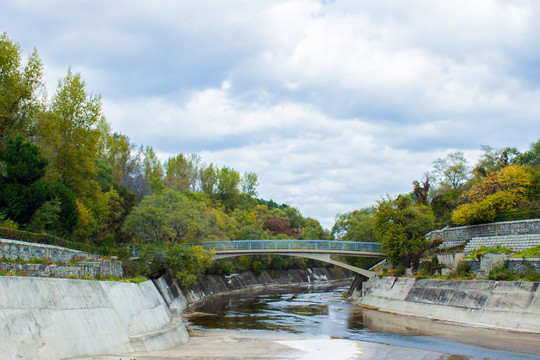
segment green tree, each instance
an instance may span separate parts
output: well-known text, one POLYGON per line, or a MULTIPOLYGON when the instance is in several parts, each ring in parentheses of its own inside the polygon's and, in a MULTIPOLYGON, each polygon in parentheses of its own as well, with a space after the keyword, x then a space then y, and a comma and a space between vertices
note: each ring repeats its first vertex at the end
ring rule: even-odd
POLYGON ((73 74, 69 69, 66 77, 59 81, 58 87, 49 110, 41 117, 38 126, 38 141, 46 157, 51 161, 47 175, 48 180, 54 180, 60 179, 80 198, 84 198, 93 188, 91 183, 96 172, 94 159, 98 157, 101 136, 100 123, 106 121, 101 111, 101 100, 99 96, 87 93, 85 83, 81 78, 80 74, 73 74))
POLYGON ((434 221, 434 217, 429 207, 425 205, 414 202, 410 195, 400 195, 393 199, 389 197, 378 200, 376 211, 374 215, 375 221, 374 227, 377 238, 382 245, 389 260, 395 265, 399 264, 403 254, 421 250, 425 242, 425 234, 433 229, 434 221))
POLYGON ((486 176, 491 172, 499 170, 505 167, 516 163, 521 156, 521 154, 516 148, 512 148, 508 147, 497 150, 487 145, 481 145, 484 152, 474 169, 473 172, 478 178, 482 178, 486 176))
POLYGON ((217 173, 217 186, 216 195, 217 199, 222 201, 225 206, 227 210, 232 211, 236 206, 239 200, 239 194, 240 174, 232 168, 228 167, 222 167, 217 173))
POLYGON ((303 239, 309 239, 320 240, 327 239, 327 234, 319 222, 315 219, 308 217, 303 220, 304 226, 301 233, 300 238, 303 239))
POLYGON ((257 188, 258 184, 258 179, 257 175, 253 172, 245 172, 241 180, 242 192, 248 196, 254 198, 258 196, 257 188))
POLYGON ((25 67, 22 63, 23 55, 19 45, 12 42, 4 32, 0 37, 0 148, 2 147, 5 139, 20 134, 28 136, 31 131, 32 126, 37 113, 41 110, 43 106, 40 100, 40 91, 43 87, 42 80, 42 63, 39 58, 36 49, 29 57, 25 67))
POLYGON ((165 185, 180 190, 186 189, 195 192, 199 187, 200 156, 196 154, 192 154, 187 157, 183 154, 179 154, 170 158, 164 163, 165 173, 165 185))
POLYGON ((200 174, 201 190, 205 193, 211 196, 215 194, 217 181, 217 170, 212 163, 206 167, 200 170, 200 174))
POLYGON ((374 217, 373 215, 374 209, 370 207, 343 213, 337 215, 335 223, 331 231, 331 235, 334 239, 348 241, 356 241, 375 242, 374 217))
POLYGON ((141 258, 144 263, 148 264, 148 275, 154 278, 162 276, 166 276, 180 281, 182 285, 187 286, 197 282, 199 276, 203 275, 206 269, 210 267, 213 255, 212 252, 205 250, 200 246, 188 246, 176 244, 171 246, 157 242, 145 246, 142 251, 141 258))
POLYGON ((116 132, 106 137, 106 145, 104 151, 102 151, 101 158, 111 169, 113 183, 118 184, 126 185, 127 178, 136 175, 137 167, 139 166, 137 157, 133 154, 136 149, 135 145, 130 142, 128 136, 116 132))
POLYGON ((174 189, 165 188, 158 192, 145 197, 141 202, 127 217, 123 226, 123 230, 136 236, 146 242, 166 242, 170 243, 199 241, 206 237, 219 236, 220 228, 216 227, 217 222, 213 213, 208 211, 204 205, 192 199, 187 195, 174 189))
POLYGON ((38 147, 24 140, 23 136, 18 136, 13 139, 6 139, 6 148, 0 151, 0 162, 4 164, 4 173, 0 180, 0 212, 4 213, 7 217, 20 224, 27 224, 36 210, 40 208, 47 198, 47 189, 45 184, 40 179, 44 176, 48 162, 41 154, 38 147))
POLYGON ((540 163, 540 138, 539 140, 532 144, 531 145, 529 150, 519 156, 517 160, 517 163, 524 165, 539 165, 540 163))
POLYGON ((465 183, 468 178, 469 170, 466 159, 461 151, 448 154, 445 158, 440 158, 434 161, 434 169, 433 173, 439 181, 439 182, 442 187, 454 189, 458 188, 465 183))

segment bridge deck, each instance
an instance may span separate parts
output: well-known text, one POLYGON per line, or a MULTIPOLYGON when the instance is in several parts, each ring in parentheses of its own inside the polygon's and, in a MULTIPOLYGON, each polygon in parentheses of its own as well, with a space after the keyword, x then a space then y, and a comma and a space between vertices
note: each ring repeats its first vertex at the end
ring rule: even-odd
POLYGON ((291 253, 295 252, 310 253, 327 253, 339 255, 356 256, 384 256, 383 252, 379 243, 324 240, 237 240, 233 241, 226 241, 206 242, 197 244, 208 250, 214 250, 218 253, 242 253, 240 252, 251 253, 257 252, 264 253, 291 253))

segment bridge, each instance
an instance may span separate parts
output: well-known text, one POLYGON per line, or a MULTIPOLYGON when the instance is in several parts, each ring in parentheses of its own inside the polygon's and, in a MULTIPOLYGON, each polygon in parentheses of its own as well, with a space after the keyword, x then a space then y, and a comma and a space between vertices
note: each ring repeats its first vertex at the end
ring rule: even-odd
POLYGON ((367 277, 375 276, 374 272, 350 265, 343 262, 332 259, 331 255, 366 257, 386 257, 383 252, 379 243, 326 240, 294 240, 241 240, 221 241, 196 243, 205 249, 214 251, 216 259, 247 255, 281 255, 301 257, 320 261, 338 266, 367 277))

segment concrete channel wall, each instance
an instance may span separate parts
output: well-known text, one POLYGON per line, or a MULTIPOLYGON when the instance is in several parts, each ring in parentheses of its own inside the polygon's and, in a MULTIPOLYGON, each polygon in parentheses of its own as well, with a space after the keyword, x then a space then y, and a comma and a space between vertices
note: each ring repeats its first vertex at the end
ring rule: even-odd
POLYGON ((374 277, 364 284, 362 290, 353 292, 353 299, 362 306, 383 311, 412 316, 458 323, 469 325, 517 331, 536 332, 540 333, 540 292, 538 282, 475 281, 458 281, 387 277, 374 277))
POLYGON ((112 282, 8 276, 0 278, 0 359, 29 359, 40 360, 61 359, 122 352, 149 351, 168 348, 188 342, 188 334, 180 318, 173 316, 164 300, 153 283, 149 281, 139 284, 112 282))
POLYGON ((351 275, 347 272, 337 273, 333 269, 323 268, 286 270, 271 272, 266 271, 258 276, 249 272, 229 276, 217 275, 207 275, 201 279, 200 284, 184 287, 174 282, 163 279, 136 284, 119 282, 11 276, 0 277, 0 360, 44 360, 74 358, 131 352, 161 350, 184 344, 188 341, 189 336, 180 315, 188 304, 207 299, 211 296, 240 291, 247 291, 273 286, 296 285, 312 286, 333 284, 351 275))
POLYGON ((352 277, 352 273, 346 270, 336 270, 332 268, 307 268, 305 269, 297 269, 266 271, 257 276, 252 272, 244 272, 227 276, 221 275, 207 275, 203 276, 199 283, 186 287, 181 285, 177 282, 161 278, 154 281, 160 292, 172 311, 178 314, 182 312, 188 305, 206 300, 212 296, 229 294, 239 292, 259 290, 270 287, 289 286, 309 287, 326 286, 342 283, 349 284, 352 277))

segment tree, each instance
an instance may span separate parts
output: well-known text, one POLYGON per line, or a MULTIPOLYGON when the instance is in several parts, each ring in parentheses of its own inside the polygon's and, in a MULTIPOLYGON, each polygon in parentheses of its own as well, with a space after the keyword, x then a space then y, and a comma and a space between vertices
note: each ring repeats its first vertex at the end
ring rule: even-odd
POLYGON ((94 159, 98 157, 101 136, 100 123, 106 121, 101 111, 101 100, 99 96, 87 93, 84 82, 79 74, 73 74, 69 69, 66 77, 60 80, 50 108, 40 119, 38 125, 38 141, 46 157, 51 161, 47 175, 48 180, 61 180, 80 198, 84 198, 92 188, 91 183, 96 172, 94 159))
POLYGON ((376 242, 374 227, 374 217, 373 215, 374 209, 369 207, 349 212, 337 214, 335 223, 331 231, 331 235, 335 240, 376 242))
POLYGON ((179 190, 186 189, 195 192, 199 187, 200 156, 196 154, 192 154, 188 156, 181 154, 169 158, 164 164, 165 170, 165 185, 179 190))
POLYGON ((455 189, 461 186, 467 180, 469 171, 467 161, 461 151, 448 154, 445 158, 440 158, 434 161, 434 174, 439 181, 440 186, 455 189))
POLYGON ((422 204, 415 203, 409 195, 400 195, 393 199, 389 197, 381 199, 377 203, 376 211, 374 215, 375 221, 374 227, 377 238, 382 245, 389 260, 395 265, 399 263, 403 254, 421 250, 425 242, 425 234, 433 229, 434 221, 434 217, 429 207, 422 204))
POLYGON ((425 173, 424 178, 421 185, 417 180, 413 180, 413 188, 414 200, 423 204, 426 205, 428 204, 429 192, 431 186, 430 181, 430 177, 429 173, 425 173))
POLYGON ((301 233, 300 238, 303 239, 314 239, 312 240, 326 239, 328 238, 327 233, 323 228, 319 222, 315 219, 309 217, 304 219, 304 226, 301 233))
POLYGON ((200 174, 201 190, 206 194, 211 196, 215 194, 217 181, 217 171, 212 163, 206 167, 200 170, 200 174))
POLYGON ((136 236, 146 242, 167 242, 171 244, 179 242, 194 242, 199 241, 206 237, 218 237, 220 230, 216 223, 215 214, 207 210, 204 205, 192 199, 187 195, 174 189, 165 188, 160 191, 145 197, 141 202, 127 217, 123 226, 123 230, 136 236))
POLYGON ((461 200, 463 204, 458 207, 452 214, 452 219, 456 225, 467 225, 491 222, 496 221, 499 215, 514 213, 527 206, 532 185, 532 175, 528 172, 524 166, 513 165, 505 167, 498 171, 489 173, 482 181, 473 185, 469 190, 462 195, 461 200))
POLYGON ((539 165, 540 163, 540 138, 539 140, 532 144, 531 143, 530 149, 526 152, 520 155, 517 160, 517 163, 524 165, 539 165))
POLYGON ((48 162, 41 154, 38 147, 26 141, 20 135, 13 139, 6 139, 6 148, 0 151, 0 162, 4 164, 4 173, 0 180, 0 212, 3 212, 10 219, 20 224, 27 224, 36 210, 40 208, 47 198, 47 189, 45 184, 40 179, 44 176, 48 162))
POLYGON ((241 182, 242 188, 242 192, 248 196, 254 198, 258 196, 257 187, 259 185, 257 181, 258 179, 257 175, 253 172, 245 172, 241 182))
POLYGON ((144 247, 141 256, 142 262, 148 264, 148 272, 151 277, 156 278, 162 276, 166 276, 180 281, 182 285, 187 286, 197 282, 199 276, 203 274, 206 269, 210 267, 213 253, 204 249, 200 246, 188 246, 176 244, 171 246, 161 243, 152 243, 144 247))
POLYGON ((499 170, 505 167, 513 164, 517 162, 521 155, 521 154, 516 148, 512 148, 508 147, 496 150, 490 146, 486 145, 481 145, 484 152, 482 156, 473 171, 477 177, 482 178, 486 176, 491 172, 499 170))
POLYGON ((19 45, 12 42, 4 32, 0 37, 0 148, 2 147, 5 139, 20 134, 28 136, 31 131, 32 124, 37 113, 41 110, 42 106, 40 99, 40 91, 43 87, 42 80, 42 63, 39 58, 36 49, 29 57, 26 66, 22 66, 22 51, 19 45))
POLYGON ((217 188, 216 195, 217 199, 222 201, 225 206, 229 211, 233 210, 238 202, 240 193, 238 188, 240 181, 240 174, 232 168, 228 167, 222 167, 217 173, 217 188))
POLYGON ((269 230, 273 237, 274 236, 284 235, 288 238, 292 238, 296 239, 298 236, 291 227, 291 224, 286 220, 279 218, 274 217, 266 220, 262 229, 269 230))
POLYGON ((137 157, 133 155, 136 148, 134 144, 132 144, 126 135, 114 132, 116 133, 110 134, 106 137, 106 145, 100 156, 103 160, 112 170, 112 177, 113 183, 118 184, 126 185, 127 178, 135 176, 138 165, 137 157))

